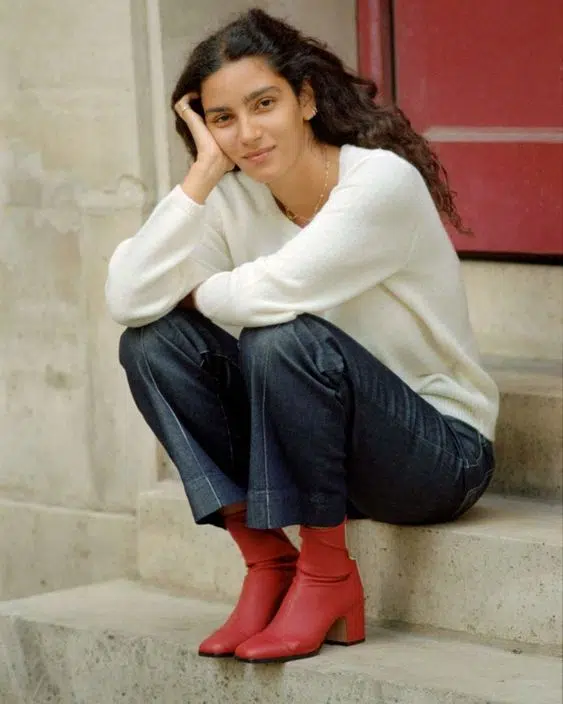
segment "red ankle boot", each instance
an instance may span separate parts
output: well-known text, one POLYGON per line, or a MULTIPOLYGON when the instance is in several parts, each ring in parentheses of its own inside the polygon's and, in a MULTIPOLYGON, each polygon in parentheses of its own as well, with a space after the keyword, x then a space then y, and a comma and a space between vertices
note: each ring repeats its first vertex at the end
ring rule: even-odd
POLYGON ((238 546, 245 560, 248 570, 237 605, 224 625, 202 642, 199 648, 199 655, 211 657, 223 657, 232 656, 237 646, 265 628, 274 616, 293 580, 297 558, 299 554, 282 530, 260 530, 248 528, 246 524, 246 511, 225 516, 226 527, 238 546))
POLYGON ((260 663, 281 662, 314 656, 321 650, 323 642, 348 645, 365 641, 364 593, 356 562, 349 557, 345 543, 345 526, 342 524, 334 528, 313 529, 301 527, 302 544, 295 579, 274 619, 264 630, 237 647, 234 656, 242 661, 260 663))

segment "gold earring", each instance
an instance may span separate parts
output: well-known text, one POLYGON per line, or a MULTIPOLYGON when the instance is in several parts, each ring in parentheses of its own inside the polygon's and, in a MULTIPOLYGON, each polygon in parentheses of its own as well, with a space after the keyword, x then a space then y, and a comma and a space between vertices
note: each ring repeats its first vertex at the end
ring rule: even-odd
POLYGON ((317 115, 317 111, 318 112, 316 107, 314 107, 313 110, 312 115, 307 119, 311 120, 317 115))

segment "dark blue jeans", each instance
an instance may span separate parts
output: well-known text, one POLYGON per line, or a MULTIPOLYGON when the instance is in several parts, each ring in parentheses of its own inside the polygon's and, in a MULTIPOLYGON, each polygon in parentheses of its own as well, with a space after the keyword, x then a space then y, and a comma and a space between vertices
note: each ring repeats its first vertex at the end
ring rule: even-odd
POLYGON ((249 525, 258 529, 299 524, 331 527, 347 518, 368 518, 396 524, 418 524, 448 521, 458 517, 477 501, 490 482, 494 464, 492 443, 467 424, 440 414, 357 342, 335 326, 308 313, 286 324, 243 330, 239 341, 196 311, 175 310, 154 323, 137 329, 126 329, 121 338, 119 355, 137 406, 177 467, 196 522, 222 525, 219 508, 246 500, 249 525))

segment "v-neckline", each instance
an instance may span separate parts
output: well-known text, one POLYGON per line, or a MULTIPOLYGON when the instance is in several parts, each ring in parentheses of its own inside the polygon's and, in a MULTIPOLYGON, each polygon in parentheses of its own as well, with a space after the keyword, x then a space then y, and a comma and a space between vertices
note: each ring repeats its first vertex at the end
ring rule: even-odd
MULTIPOLYGON (((270 201, 272 207, 277 211, 276 215, 283 220, 283 222, 290 224, 299 231, 307 227, 309 223, 306 225, 300 226, 288 217, 279 206, 274 196, 269 187, 265 185, 270 201)), ((338 186, 340 182, 342 174, 343 156, 344 151, 348 145, 345 144, 340 147, 338 162, 338 171, 337 180, 334 189, 338 186)), ((329 198, 330 200, 330 193, 329 198)))

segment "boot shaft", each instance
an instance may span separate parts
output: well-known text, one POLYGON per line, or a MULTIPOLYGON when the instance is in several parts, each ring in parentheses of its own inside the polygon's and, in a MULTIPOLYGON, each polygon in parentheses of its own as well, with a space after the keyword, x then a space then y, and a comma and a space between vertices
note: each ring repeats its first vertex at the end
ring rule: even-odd
POLYGON ((298 566, 300 570, 312 576, 337 579, 345 577, 350 574, 353 568, 354 562, 349 555, 346 543, 346 525, 344 521, 339 526, 324 528, 311 528, 302 526, 300 530, 301 544, 301 551, 298 566))
POLYGON ((281 529, 267 529, 263 530, 250 528, 246 525, 246 511, 242 511, 225 516, 225 524, 226 528, 238 547, 245 561, 247 567, 250 568, 261 563, 288 562, 296 562, 299 553, 281 529))

